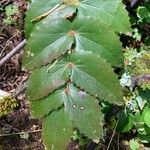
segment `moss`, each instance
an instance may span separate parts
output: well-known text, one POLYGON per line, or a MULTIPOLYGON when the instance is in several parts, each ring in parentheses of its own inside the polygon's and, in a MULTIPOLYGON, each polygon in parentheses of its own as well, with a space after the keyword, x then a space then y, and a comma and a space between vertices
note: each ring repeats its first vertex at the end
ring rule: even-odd
POLYGON ((17 107, 18 105, 17 101, 15 100, 17 99, 15 99, 10 96, 5 96, 7 97, 0 98, 0 117, 8 114, 9 113, 13 111, 13 109, 17 107))

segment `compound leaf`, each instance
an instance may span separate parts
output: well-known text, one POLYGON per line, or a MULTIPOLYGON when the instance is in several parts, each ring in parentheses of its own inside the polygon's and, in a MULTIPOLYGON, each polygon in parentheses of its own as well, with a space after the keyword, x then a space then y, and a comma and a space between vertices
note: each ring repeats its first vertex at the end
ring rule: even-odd
POLYGON ((112 67, 120 67, 123 63, 123 56, 121 50, 121 45, 116 32, 126 32, 131 31, 128 17, 121 0, 56 0, 33 0, 27 13, 25 28, 27 43, 23 59, 23 66, 31 72, 27 85, 27 90, 26 94, 31 103, 31 113, 34 118, 43 118, 43 128, 42 132, 44 144, 48 150, 59 150, 66 149, 72 134, 73 130, 77 128, 80 132, 89 138, 95 140, 99 139, 102 135, 103 121, 103 117, 99 103, 102 100, 119 105, 123 105, 122 91, 117 77, 112 67))

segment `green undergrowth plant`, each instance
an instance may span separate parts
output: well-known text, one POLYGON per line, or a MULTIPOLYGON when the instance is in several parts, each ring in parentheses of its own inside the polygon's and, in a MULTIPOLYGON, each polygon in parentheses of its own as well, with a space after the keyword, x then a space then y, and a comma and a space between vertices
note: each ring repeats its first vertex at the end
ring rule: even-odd
POLYGON ((150 5, 149 1, 145 1, 142 6, 140 6, 136 9, 137 19, 135 19, 133 25, 135 25, 137 27, 138 24, 139 35, 142 36, 143 39, 141 40, 145 42, 143 43, 148 46, 150 46, 150 33, 148 32, 150 27, 149 28, 150 20, 150 5))
POLYGON ((150 4, 148 1, 147 4, 146 2, 144 6, 139 6, 137 10, 137 15, 139 19, 139 22, 144 23, 150 23, 150 4))
POLYGON ((76 129, 82 134, 92 140, 97 141, 102 137, 104 120, 100 105, 102 101, 118 105, 123 105, 123 101, 122 90, 118 80, 118 76, 114 73, 114 67, 123 67, 123 55, 121 51, 122 47, 117 33, 123 32, 126 33, 131 31, 128 15, 121 0, 55 0, 33 0, 28 11, 26 16, 25 31, 27 40, 27 44, 25 50, 23 62, 23 66, 31 72, 27 85, 27 90, 26 94, 31 104, 31 113, 33 118, 43 118, 42 134, 44 143, 47 149, 65 150, 73 134, 76 129))
POLYGON ((117 131, 126 133, 133 132, 135 135, 134 140, 141 144, 142 143, 150 143, 150 126, 149 122, 150 114, 150 54, 149 47, 144 44, 142 44, 139 48, 135 48, 129 47, 131 48, 126 48, 124 55, 125 57, 125 64, 124 69, 125 67, 125 72, 122 76, 121 80, 120 81, 123 88, 124 94, 124 99, 125 105, 124 109, 119 112, 117 118, 119 121, 117 128, 117 131))

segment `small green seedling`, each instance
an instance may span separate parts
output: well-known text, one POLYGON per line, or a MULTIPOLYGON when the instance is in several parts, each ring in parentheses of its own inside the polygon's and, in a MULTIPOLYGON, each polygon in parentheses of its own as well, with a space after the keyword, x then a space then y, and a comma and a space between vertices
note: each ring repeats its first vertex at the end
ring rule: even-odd
POLYGON ((3 19, 3 22, 7 25, 15 25, 15 21, 13 17, 14 15, 18 13, 18 6, 12 4, 7 6, 6 5, 5 10, 6 17, 7 18, 3 19))

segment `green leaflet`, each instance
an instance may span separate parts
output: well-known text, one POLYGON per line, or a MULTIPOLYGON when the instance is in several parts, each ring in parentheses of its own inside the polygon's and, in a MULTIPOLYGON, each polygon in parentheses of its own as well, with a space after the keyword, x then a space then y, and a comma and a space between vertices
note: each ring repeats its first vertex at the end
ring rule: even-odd
POLYGON ((60 0, 33 0, 27 13, 25 29, 26 32, 27 42, 23 59, 23 66, 31 71, 31 74, 28 81, 26 94, 31 103, 31 113, 34 118, 43 118, 43 140, 45 145, 48 150, 61 150, 66 148, 71 137, 73 130, 77 128, 83 134, 89 138, 95 140, 101 138, 103 125, 103 117, 99 103, 102 99, 114 104, 121 105, 123 104, 122 93, 117 76, 114 72, 111 66, 122 66, 123 58, 121 50, 121 45, 119 38, 115 32, 126 32, 130 31, 130 27, 127 15, 121 0, 85 0, 79 1, 75 0, 71 1, 67 0, 62 1, 60 0))
POLYGON ((32 30, 34 26, 34 25, 31 21, 31 20, 40 15, 44 13, 55 6, 56 4, 60 3, 61 0, 41 0, 43 1, 39 0, 32 0, 32 2, 29 7, 29 10, 27 12, 25 21, 28 23, 25 24, 25 28, 26 36, 28 37, 32 31, 32 30))
POLYGON ((73 130, 73 128, 71 120, 69 118, 68 114, 65 113, 64 110, 59 110, 61 111, 56 111, 52 112, 52 114, 47 116, 44 120, 43 123, 43 129, 42 134, 44 143, 48 150, 64 150, 66 149, 69 142, 70 141, 73 130))
POLYGON ((57 89, 66 83, 69 79, 69 69, 66 64, 65 61, 63 64, 59 63, 53 66, 49 65, 45 67, 45 66, 39 69, 35 70, 28 80, 28 84, 27 93, 29 99, 33 99, 35 100, 40 99, 46 96, 50 93, 57 89))
POLYGON ((70 117, 70 118, 73 122, 74 127, 77 127, 80 131, 82 133, 88 137, 94 140, 99 140, 99 138, 102 134, 103 122, 102 124, 103 118, 103 116, 101 111, 99 107, 98 101, 96 99, 85 92, 81 91, 79 91, 72 85, 71 84, 68 88, 68 92, 66 95, 65 108, 64 108, 70 117), (87 127, 88 125, 88 129, 87 127), (95 115, 96 114, 98 115, 95 115))
POLYGON ((57 59, 69 49, 70 49, 73 43, 73 37, 70 36, 66 34, 69 30, 69 28, 70 22, 64 19, 56 20, 49 20, 44 23, 45 24, 41 23, 36 28, 31 34, 31 36, 28 40, 28 44, 27 44, 23 62, 24 63, 26 68, 33 69, 41 67, 43 65, 50 63, 54 60, 57 59), (32 55, 29 54, 31 53, 32 55))
POLYGON ((103 22, 108 25, 116 31, 119 32, 127 32, 131 30, 129 26, 129 20, 127 16, 127 12, 125 10, 121 0, 88 0, 84 0, 80 2, 78 8, 79 13, 78 14, 78 18, 83 18, 87 17, 93 19, 99 20, 102 22, 103 22))
POLYGON ((91 51, 93 53, 98 54, 102 57, 106 59, 107 61, 113 65, 117 66, 122 64, 123 60, 122 52, 120 51, 121 47, 121 45, 119 41, 119 37, 115 34, 113 30, 106 25, 101 22, 100 22, 95 19, 83 18, 84 19, 77 19, 72 23, 71 28, 75 33, 75 45, 76 43, 75 51, 79 52, 86 51, 90 52, 91 51), (89 22, 88 24, 86 23, 89 22))
POLYGON ((144 115, 144 121, 147 126, 150 127, 150 119, 149 121, 150 113, 150 109, 149 108, 145 108, 144 113, 143 111, 144 115))
MULTIPOLYGON (((73 38, 71 38, 66 35, 65 35, 61 37, 57 40, 43 49, 42 51, 38 52, 38 46, 37 44, 37 49, 36 46, 35 44, 34 46, 33 41, 31 41, 32 45, 30 48, 32 48, 33 45, 35 50, 35 48, 36 48, 36 50, 34 54, 32 50, 32 52, 34 56, 33 58, 29 56, 29 59, 27 55, 26 57, 28 61, 30 58, 30 62, 26 65, 31 67, 30 68, 34 67, 32 68, 35 69, 33 68, 38 68, 42 66, 43 65, 49 64, 50 63, 54 60, 57 59, 68 50, 72 48, 71 47, 73 43, 73 38)), ((27 54, 28 56, 28 52, 27 50, 27 54)), ((28 47, 27 49, 29 50, 28 47)))
POLYGON ((41 118, 47 115, 52 111, 56 110, 64 104, 64 100, 63 100, 65 95, 64 94, 64 90, 59 90, 55 92, 54 93, 47 96, 41 99, 36 101, 34 99, 31 103, 31 109, 32 117, 37 118, 41 118))

